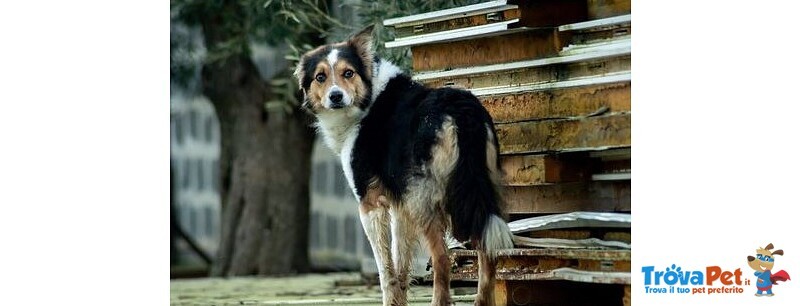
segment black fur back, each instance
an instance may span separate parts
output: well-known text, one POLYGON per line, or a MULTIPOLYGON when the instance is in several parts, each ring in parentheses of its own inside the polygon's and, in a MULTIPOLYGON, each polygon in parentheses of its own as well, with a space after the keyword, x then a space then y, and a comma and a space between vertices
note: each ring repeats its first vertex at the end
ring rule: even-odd
POLYGON ((351 162, 356 193, 361 197, 365 195, 370 179, 377 176, 393 198, 401 199, 410 181, 423 174, 421 166, 431 160, 431 148, 437 141, 437 131, 441 128, 446 116, 452 117, 456 126, 459 155, 456 166, 448 185, 445 207, 451 218, 453 236, 460 241, 480 241, 490 215, 501 215, 498 195, 491 179, 486 159, 487 125, 494 131, 492 119, 475 96, 467 91, 449 88, 429 89, 411 80, 408 76, 398 75, 389 81, 383 92, 375 100, 366 117, 362 119, 359 134, 354 145, 351 162))

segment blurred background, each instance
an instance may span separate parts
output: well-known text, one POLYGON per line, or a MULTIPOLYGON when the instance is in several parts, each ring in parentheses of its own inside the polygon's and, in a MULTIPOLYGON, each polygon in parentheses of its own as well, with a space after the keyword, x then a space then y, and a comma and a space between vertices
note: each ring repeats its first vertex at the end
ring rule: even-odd
MULTIPOLYGON (((346 183, 337 158, 318 139, 311 128, 312 118, 298 109, 297 82, 290 76, 299 55, 319 45, 342 40, 366 25, 376 24, 376 47, 379 54, 408 69, 410 56, 407 48, 383 49, 382 44, 394 37, 380 25, 382 20, 476 3, 481 1, 362 1, 350 0, 246 1, 172 0, 171 5, 171 85, 170 89, 171 135, 171 277, 266 275, 329 271, 369 271, 375 269, 370 248, 360 224, 355 200, 346 183)), ((426 256, 420 255, 415 265, 424 269, 426 256)))

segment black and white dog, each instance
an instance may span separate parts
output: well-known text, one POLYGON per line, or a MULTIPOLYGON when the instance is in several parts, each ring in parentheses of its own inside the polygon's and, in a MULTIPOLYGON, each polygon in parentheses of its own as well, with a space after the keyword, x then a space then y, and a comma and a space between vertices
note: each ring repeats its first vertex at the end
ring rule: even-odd
POLYGON ((431 305, 450 305, 449 282, 450 264, 444 239, 447 230, 459 241, 470 241, 479 251, 480 278, 476 305, 494 305, 495 251, 513 247, 510 231, 504 220, 499 189, 500 176, 497 139, 491 117, 476 97, 467 91, 448 88, 432 89, 415 82, 396 66, 375 56, 372 46, 372 26, 346 41, 319 47, 303 55, 295 72, 304 96, 303 107, 318 118, 316 125, 326 143, 340 157, 345 175, 353 192, 360 203, 360 218, 375 255, 378 266, 384 305, 406 305, 412 252, 419 235, 424 236, 433 261, 434 273, 434 297, 431 305))

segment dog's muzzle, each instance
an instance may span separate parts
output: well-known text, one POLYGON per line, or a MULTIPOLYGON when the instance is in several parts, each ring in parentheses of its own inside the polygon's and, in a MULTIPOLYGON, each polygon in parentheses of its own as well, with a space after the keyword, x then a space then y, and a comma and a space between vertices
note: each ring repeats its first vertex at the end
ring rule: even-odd
POLYGON ((335 109, 339 109, 344 107, 345 106, 343 102, 343 93, 339 91, 335 91, 330 93, 329 98, 331 103, 330 104, 330 108, 335 109))

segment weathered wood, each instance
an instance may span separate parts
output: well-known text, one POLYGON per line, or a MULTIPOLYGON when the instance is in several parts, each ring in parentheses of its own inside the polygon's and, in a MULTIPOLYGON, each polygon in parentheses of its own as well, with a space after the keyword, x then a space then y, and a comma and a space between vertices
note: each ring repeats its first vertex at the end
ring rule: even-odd
POLYGON ((399 27, 411 25, 417 25, 436 21, 449 19, 458 17, 459 16, 467 16, 476 15, 482 12, 503 10, 516 7, 514 3, 509 3, 506 1, 496 0, 498 1, 491 1, 436 11, 413 15, 387 19, 383 21, 383 26, 390 26, 399 27))
POLYGON ((631 286, 629 285, 625 285, 623 289, 623 295, 622 302, 623 306, 631 306, 631 286))
POLYGON ((608 232, 603 235, 603 240, 612 241, 619 241, 629 243, 631 243, 631 233, 629 232, 608 232))
POLYGON ((593 174, 591 178, 592 180, 597 181, 611 181, 630 180, 631 178, 631 172, 617 172, 613 173, 603 173, 593 174))
POLYGON ((495 284, 495 306, 501 306, 514 305, 509 303, 509 285, 507 281, 503 280, 497 280, 495 284))
POLYGON ((540 272, 562 268, 573 268, 578 270, 587 271, 626 272, 630 272, 631 266, 629 260, 600 260, 582 259, 572 260, 556 258, 528 257, 518 256, 520 257, 500 257, 498 265, 498 276, 504 275, 503 279, 515 279, 514 275, 525 274, 533 274, 540 272))
POLYGON ((620 148, 618 149, 607 150, 601 151, 594 151, 589 153, 591 158, 600 158, 603 162, 614 161, 628 161, 628 165, 630 163, 631 155, 631 148, 620 148))
POLYGON ((501 154, 577 151, 588 150, 594 148, 609 148, 630 146, 631 130, 631 120, 630 113, 624 113, 577 119, 522 122, 495 125, 500 146, 501 154))
POLYGON ((590 260, 579 260, 576 269, 587 271, 595 271, 618 272, 631 272, 631 265, 630 261, 612 261, 590 260))
POLYGON ((533 238, 546 238, 569 239, 577 240, 580 239, 587 239, 591 237, 591 231, 587 230, 543 230, 541 231, 533 231, 529 232, 529 236, 533 238))
POLYGON ((587 21, 563 25, 558 27, 559 31, 593 31, 623 26, 630 26, 631 20, 631 15, 630 14, 626 15, 623 15, 606 18, 587 21))
POLYGON ((545 183, 553 183, 574 182, 584 180, 591 176, 592 171, 594 168, 591 161, 588 157, 578 153, 579 154, 562 155, 545 159, 545 183))
POLYGON ((528 281, 536 281, 545 280, 550 281, 563 280, 573 282, 579 282, 595 284, 615 284, 619 285, 631 283, 631 277, 630 272, 616 272, 594 271, 586 271, 570 268, 562 268, 558 269, 537 273, 526 273, 520 274, 498 273, 498 279, 528 281))
POLYGON ((631 244, 617 241, 605 241, 597 238, 581 239, 570 239, 548 238, 532 238, 516 235, 512 237, 515 246, 520 247, 545 248, 610 248, 631 249, 631 244))
POLYGON ((414 73, 413 79, 423 82, 427 82, 437 79, 446 79, 487 74, 495 74, 509 71, 539 67, 551 65, 565 65, 571 63, 596 61, 611 58, 629 56, 631 49, 631 41, 629 37, 611 39, 600 42, 576 43, 562 50, 558 56, 512 62, 474 66, 444 70, 431 71, 414 73))
MULTIPOLYGON (((598 250, 576 249, 512 249, 499 251, 497 270, 497 280, 569 280, 605 284, 630 284, 630 254, 631 250, 598 250)), ((475 255, 474 250, 453 250, 450 255, 455 267, 452 279, 457 280, 473 280, 477 275, 477 266, 474 259, 475 255)))
POLYGON ((416 35, 427 34, 445 31, 489 24, 490 23, 512 20, 520 17, 520 10, 515 8, 502 11, 482 14, 437 21, 415 25, 402 26, 395 29, 395 34, 397 38, 407 37, 416 35))
POLYGON ((631 14, 631 0, 587 0, 588 8, 588 19, 592 20, 622 15, 631 14))
POLYGON ((631 14, 607 18, 597 19, 591 21, 579 23, 560 26, 558 30, 572 32, 571 45, 562 50, 562 54, 566 54, 570 53, 569 49, 576 47, 580 48, 587 45, 600 44, 606 44, 612 41, 623 39, 630 39, 631 33, 631 22, 630 24, 631 14))
POLYGON ((600 42, 606 40, 613 39, 619 37, 628 37, 632 34, 631 25, 621 26, 614 28, 598 31, 582 32, 574 33, 572 37, 572 44, 583 44, 596 42, 600 42))
POLYGON ((630 71, 624 71, 610 74, 582 78, 578 78, 561 81, 526 84, 511 84, 489 88, 483 88, 469 89, 469 91, 478 97, 483 96, 493 95, 514 94, 526 92, 543 91, 596 85, 629 82, 632 80, 630 71))
POLYGON ((630 71, 630 54, 622 56, 561 64, 549 65, 489 73, 437 79, 423 80, 425 84, 432 87, 452 86, 461 88, 472 89, 487 88, 501 86, 506 86, 510 84, 529 84, 553 82, 584 77, 603 75, 626 71, 630 71))
POLYGON ((507 186, 530 186, 557 183, 579 181, 591 177, 593 167, 591 162, 585 154, 571 154, 558 156, 552 155, 521 155, 501 156, 501 165, 504 175, 503 184, 507 186))
POLYGON ((569 34, 560 33, 554 28, 519 32, 503 35, 487 37, 436 44, 420 45, 412 47, 414 71, 436 70, 485 64, 493 64, 552 56, 556 56, 569 40, 569 34))
POLYGON ((443 44, 449 42, 471 40, 487 37, 523 32, 531 30, 526 28, 513 28, 513 24, 518 23, 517 19, 497 22, 455 30, 445 31, 423 35, 418 35, 400 38, 385 43, 385 48, 408 47, 423 45, 430 45, 443 44))
POLYGON ((506 211, 511 214, 548 213, 563 213, 577 211, 613 211, 624 212, 631 211, 631 181, 612 181, 614 182, 566 183, 553 185, 533 186, 513 186, 504 188, 507 205, 506 211))
POLYGON ((526 235, 532 238, 542 238, 565 239, 578 240, 583 239, 596 238, 608 241, 615 241, 629 243, 631 242, 631 235, 630 230, 626 231, 620 231, 620 228, 576 228, 572 229, 563 229, 531 231, 526 235))
POLYGON ((505 123, 536 119, 549 119, 573 117, 586 115, 604 107, 608 108, 609 112, 627 112, 631 110, 631 91, 630 82, 609 84, 553 90, 504 95, 497 95, 480 97, 481 102, 488 111, 496 123, 505 123))
MULTIPOLYGON (((595 249, 563 249, 515 248, 509 249, 497 250, 498 258, 523 257, 551 258, 568 259, 601 260, 602 261, 608 260, 615 261, 631 261, 631 250, 617 250, 595 249)), ((477 257, 477 250, 454 249, 449 251, 451 259, 457 261, 461 258, 473 258, 477 257)))
POLYGON ((504 175, 503 180, 503 184, 507 186, 517 186, 538 185, 546 183, 546 173, 545 160, 549 157, 542 155, 518 155, 516 156, 502 156, 500 160, 502 170, 504 175))

